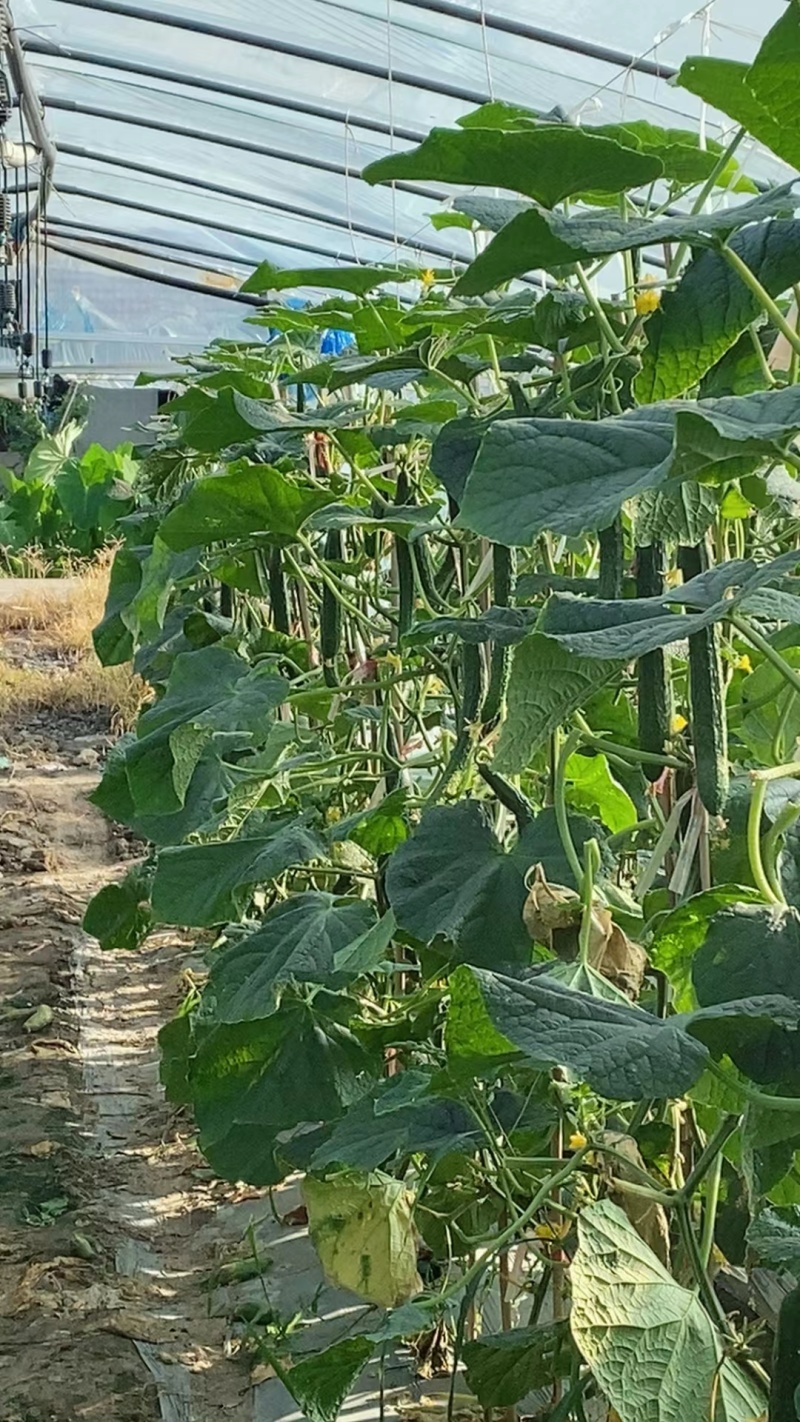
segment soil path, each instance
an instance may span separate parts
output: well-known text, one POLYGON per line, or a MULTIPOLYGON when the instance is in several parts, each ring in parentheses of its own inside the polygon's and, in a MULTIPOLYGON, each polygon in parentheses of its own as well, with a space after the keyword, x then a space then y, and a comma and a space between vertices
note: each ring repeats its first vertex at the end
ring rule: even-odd
MULTIPOLYGON (((87 801, 103 751, 103 735, 76 736, 76 724, 48 740, 36 726, 0 743, 12 763, 0 772, 0 1422, 263 1422, 289 1422, 300 1414, 265 1359, 269 1339, 289 1322, 305 1325, 309 1349, 344 1337, 363 1310, 363 1303, 325 1283, 303 1225, 296 1186, 288 1185, 271 1201, 261 1193, 216 1182, 193 1145, 191 1123, 169 1109, 159 1088, 156 1032, 181 1000, 192 948, 176 934, 156 938, 139 954, 104 954, 79 926, 87 900, 101 885, 122 872, 131 848, 87 801)), ((366 1376, 345 1414, 350 1422, 378 1417, 374 1377, 366 1376)), ((393 1371, 387 1382, 401 1384, 407 1374, 393 1371)))

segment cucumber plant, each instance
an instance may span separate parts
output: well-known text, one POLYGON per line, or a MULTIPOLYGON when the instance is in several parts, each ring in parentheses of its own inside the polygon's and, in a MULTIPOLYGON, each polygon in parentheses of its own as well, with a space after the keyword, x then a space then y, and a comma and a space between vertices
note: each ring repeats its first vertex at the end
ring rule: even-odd
POLYGON ((398 1339, 443 1338, 477 1408, 553 1419, 690 1417, 732 1422, 792 1414, 795 1293, 779 1314, 775 1403, 768 1402, 775 1320, 740 1283, 752 1264, 774 1269, 777 1290, 800 1268, 800 763, 798 505, 800 224, 793 182, 757 192, 735 158, 746 131, 792 166, 800 150, 800 7, 792 0, 751 66, 690 59, 677 81, 733 120, 727 146, 637 122, 580 129, 495 102, 366 170, 367 180, 503 186, 513 197, 462 196, 439 218, 491 235, 466 269, 257 270, 247 288, 272 295, 254 323, 270 329, 267 344, 216 346, 188 368, 142 479, 153 499, 128 519, 95 646, 107 663, 133 658, 155 698, 111 755, 94 802, 150 844, 147 860, 90 911, 90 929, 110 947, 142 943, 153 924, 195 928, 207 954, 207 977, 161 1034, 162 1078, 170 1099, 192 1110, 201 1149, 220 1176, 268 1188, 302 1171, 310 1231, 327 1276, 365 1301, 353 1334, 292 1366, 293 1335, 274 1348, 275 1367, 306 1416, 332 1418, 365 1365, 398 1339), (354 349, 319 360, 319 334, 332 327, 353 333, 354 349), (326 291, 318 305, 284 306, 279 292, 292 286, 326 291))

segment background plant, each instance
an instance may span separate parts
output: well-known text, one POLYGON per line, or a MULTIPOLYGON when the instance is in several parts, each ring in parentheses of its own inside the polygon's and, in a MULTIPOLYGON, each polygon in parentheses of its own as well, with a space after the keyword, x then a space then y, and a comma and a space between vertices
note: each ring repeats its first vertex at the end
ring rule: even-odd
POLYGON ((465 272, 258 270, 247 285, 271 299, 256 321, 281 334, 265 345, 216 347, 186 370, 146 476, 150 502, 128 516, 96 649, 107 665, 133 659, 157 697, 112 755, 94 801, 153 845, 147 860, 91 903, 85 925, 110 948, 136 948, 154 923, 195 927, 208 944, 208 979, 160 1035, 169 1098, 194 1110, 201 1148, 220 1175, 267 1187, 302 1169, 311 1233, 327 1273, 372 1305, 353 1336, 292 1368, 290 1337, 274 1348, 275 1366, 309 1418, 332 1417, 367 1360, 398 1338, 436 1339, 455 1380, 459 1361, 480 1407, 566 1419, 609 1408, 626 1422, 683 1414, 740 1421, 770 1415, 795 1417, 800 1114, 798 799, 798 329, 793 295, 800 273, 794 184, 755 193, 735 162, 745 129, 792 165, 800 147, 800 16, 792 3, 750 66, 688 60, 678 81, 739 123, 725 150, 640 123, 580 129, 494 103, 367 171, 374 182, 406 178, 507 188, 516 198, 463 197, 438 218, 495 234, 465 272), (788 1271, 779 1321, 724 1289, 732 1270, 759 1261, 788 1271), (332 328, 353 333, 356 350, 319 360, 319 334, 332 328), (278 294, 290 286, 328 289, 329 299, 298 311, 278 294))

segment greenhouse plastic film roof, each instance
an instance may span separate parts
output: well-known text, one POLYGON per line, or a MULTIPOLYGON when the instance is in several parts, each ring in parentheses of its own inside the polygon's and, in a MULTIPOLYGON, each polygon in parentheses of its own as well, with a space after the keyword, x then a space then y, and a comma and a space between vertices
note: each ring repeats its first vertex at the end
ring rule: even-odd
MULTIPOLYGON (((253 335, 248 307, 232 299, 242 279, 261 260, 288 267, 400 261, 437 266, 472 255, 471 235, 454 227, 435 232, 428 218, 449 196, 434 184, 367 185, 359 175, 369 161, 419 142, 433 125, 449 125, 487 99, 504 99, 547 113, 557 106, 573 120, 587 124, 639 119, 723 136, 729 122, 668 80, 688 54, 707 53, 748 61, 783 8, 781 0, 719 0, 687 16, 677 0, 422 0, 165 0, 157 5, 113 0, 12 0, 13 18, 58 156, 48 209, 51 339, 60 368, 118 373, 167 366, 171 355, 197 349, 214 336, 253 335)), ((753 145, 738 154, 747 172, 758 181, 780 181, 787 173, 771 154, 753 145)))

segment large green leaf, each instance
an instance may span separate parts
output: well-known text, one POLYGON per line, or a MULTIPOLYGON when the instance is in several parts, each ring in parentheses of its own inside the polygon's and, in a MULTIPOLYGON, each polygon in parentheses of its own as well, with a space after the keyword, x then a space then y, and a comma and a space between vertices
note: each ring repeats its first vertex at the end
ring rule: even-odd
POLYGON ((695 953, 701 948, 712 920, 723 908, 748 903, 761 903, 761 898, 756 890, 740 885, 718 885, 711 889, 694 895, 659 919, 649 947, 649 955, 654 966, 666 974, 672 988, 674 1005, 680 1011, 691 1011, 697 1004, 692 981, 692 966, 695 953))
MULTIPOLYGON (((735 343, 742 332, 762 313, 759 301, 718 251, 705 251, 694 259, 673 291, 665 293, 661 306, 647 322, 648 343, 643 356, 643 366, 634 386, 637 399, 643 403, 673 398, 693 388, 735 343)), ((778 220, 752 225, 730 238, 730 248, 745 262, 771 296, 778 296, 800 278, 800 221, 778 220)))
POLYGON ((658 157, 664 165, 664 178, 684 185, 702 182, 714 175, 716 185, 728 191, 755 191, 748 179, 736 178, 736 162, 730 160, 720 170, 719 161, 724 151, 719 142, 702 138, 697 130, 666 128, 652 124, 645 120, 632 120, 592 127, 592 131, 658 157))
POLYGON ((720 1389, 714 1416, 717 1422, 753 1422, 766 1408, 766 1399, 732 1360, 725 1358, 721 1339, 694 1291, 678 1285, 639 1235, 625 1214, 612 1203, 603 1200, 582 1211, 578 1223, 579 1247, 570 1270, 572 1290, 571 1329, 576 1342, 605 1396, 625 1422, 673 1422, 680 1417, 710 1417, 716 1387, 720 1389))
MULTIPOLYGON (((794 747, 800 734, 800 700, 792 688, 788 686, 781 671, 765 661, 748 676, 742 687, 740 706, 744 714, 738 730, 743 742, 759 763, 768 765, 772 762, 774 749, 780 744, 787 748, 794 747)), ((800 648, 785 648, 781 654, 790 666, 796 668, 800 665, 800 648)))
POLYGON ((329 893, 308 892, 295 895, 274 907, 267 915, 259 931, 229 948, 214 959, 210 980, 215 1020, 232 1023, 266 1017, 276 1009, 278 988, 290 981, 324 984, 333 982, 337 975, 336 958, 370 930, 377 920, 375 907, 365 901, 338 898, 329 893))
POLYGON ((400 926, 425 943, 441 937, 454 945, 461 960, 481 963, 530 961, 531 943, 521 917, 526 894, 519 853, 507 854, 495 836, 486 810, 476 801, 464 800, 453 806, 433 808, 425 814, 414 836, 391 855, 386 876, 386 892, 400 926))
POLYGON ((294 481, 274 468, 241 460, 226 467, 225 472, 203 478, 191 486, 161 525, 160 536, 169 547, 176 550, 205 546, 218 541, 245 540, 257 535, 278 542, 291 541, 308 516, 332 501, 334 494, 294 481))
POLYGON ((177 656, 163 697, 140 716, 135 740, 125 745, 125 768, 135 809, 138 815, 172 814, 182 807, 195 769, 210 741, 218 739, 227 750, 264 743, 271 723, 271 714, 286 698, 290 686, 267 666, 251 668, 245 660, 227 648, 214 645, 177 656))
POLYGON ((406 644, 410 646, 424 645, 443 635, 454 635, 471 644, 484 644, 491 641, 501 646, 510 646, 522 641, 526 637, 537 614, 529 609, 498 606, 489 608, 486 612, 475 618, 448 616, 437 617, 415 624, 405 638, 406 644))
POLYGON ((191 1060, 195 1050, 194 1030, 192 1013, 185 1002, 178 1014, 161 1028, 158 1034, 158 1042, 160 1054, 159 1079, 164 1088, 166 1098, 172 1105, 192 1105, 192 1095, 189 1077, 191 1060))
MULTIPOLYGON (((554 594, 548 603, 543 620, 543 631, 569 650, 586 657, 603 659, 624 658, 629 660, 683 639, 729 616, 737 606, 748 607, 750 598, 789 572, 796 565, 798 554, 792 551, 762 566, 745 561, 727 563, 693 580, 679 589, 668 591, 663 598, 604 600, 574 597, 568 594, 554 594), (701 609, 681 613, 668 610, 672 604, 701 609)), ((759 604, 762 611, 769 603, 759 604)))
MULTIPOLYGON (((552 809, 543 811, 527 826, 513 850, 506 852, 496 838, 486 807, 475 800, 464 800, 452 806, 431 808, 423 817, 415 834, 392 855, 387 868, 386 891, 400 927, 427 944, 439 938, 454 945, 456 961, 488 965, 530 962, 532 942, 521 918, 526 895, 525 874, 532 865, 541 863, 549 881, 573 885, 552 809)), ((570 832, 579 849, 591 837, 604 841, 602 827, 582 816, 570 816, 570 832)))
POLYGON ((128 734, 111 747, 100 783, 88 798, 112 820, 130 828, 138 838, 150 841, 158 847, 180 844, 197 830, 212 834, 224 819, 228 797, 236 782, 236 773, 233 767, 220 759, 218 742, 209 742, 196 765, 182 806, 171 814, 138 815, 126 773, 125 758, 135 738, 128 734))
POLYGON ((704 940, 695 953, 692 968, 692 977, 699 1003, 706 1005, 758 992, 778 992, 800 1000, 800 914, 797 910, 752 903, 740 903, 719 909, 710 922, 704 940))
POLYGON ((512 1407, 534 1391, 551 1385, 569 1374, 571 1361, 567 1322, 557 1322, 551 1324, 518 1328, 469 1341, 464 1345, 463 1354, 467 1384, 485 1410, 512 1407))
MULTIPOLYGON (((708 1007, 756 992, 780 993, 800 1003, 800 914, 796 909, 754 904, 741 904, 721 909, 710 922, 704 941, 695 954, 692 965, 692 980, 699 1004, 708 1007)), ((765 1084, 782 1081, 793 1082, 800 1067, 800 1039, 797 1032, 785 1030, 785 1024, 777 1022, 750 1023, 730 1049, 730 1055, 735 1064, 751 1078, 765 1084)))
POLYGON ((321 1351, 303 1359, 290 1368, 285 1368, 275 1354, 272 1359, 275 1370, 303 1415, 311 1422, 335 1422, 347 1397, 374 1349, 374 1344, 370 1338, 361 1335, 344 1339, 321 1351))
POLYGON ((152 546, 141 563, 141 580, 137 589, 132 591, 129 600, 121 612, 121 621, 130 629, 135 647, 155 641, 164 625, 170 601, 177 583, 194 572, 199 554, 199 548, 189 548, 176 554, 158 535, 154 534, 152 546))
POLYGON ((133 503, 133 490, 120 479, 112 467, 100 460, 69 459, 55 477, 54 484, 59 503, 75 528, 84 532, 96 531, 100 534, 109 532, 117 519, 130 511, 133 503))
POLYGON ((152 925, 149 898, 151 873, 148 867, 134 866, 121 882, 106 885, 90 900, 82 923, 85 932, 96 938, 105 950, 134 950, 141 946, 152 925))
POLYGON ((531 207, 514 213, 511 203, 506 210, 510 219, 503 223, 503 208, 481 209, 479 200, 463 199, 458 206, 489 220, 484 225, 501 222, 500 230, 489 245, 472 263, 453 288, 456 295, 479 295, 514 277, 539 269, 557 273, 574 263, 629 250, 668 243, 690 242, 696 246, 706 245, 712 238, 778 215, 791 216, 797 204, 789 184, 740 205, 699 214, 690 214, 628 220, 608 209, 568 216, 531 207))
POLYGON ((268 262, 262 262, 240 288, 241 292, 260 294, 267 292, 309 287, 339 290, 362 296, 376 287, 389 282, 404 282, 419 275, 415 269, 357 266, 297 269, 281 269, 268 262))
POLYGON ((691 56, 684 60, 675 82, 733 119, 774 152, 778 153, 782 144, 780 126, 756 97, 748 82, 749 67, 746 63, 708 56, 691 56))
POLYGON ((709 1059, 709 1049, 699 1037, 710 1038, 717 1052, 727 1050, 748 1018, 758 1023, 774 1016, 795 1024, 800 1014, 800 1006, 781 996, 758 996, 662 1020, 638 1008, 574 991, 546 975, 530 974, 521 980, 479 968, 472 968, 493 1025, 499 1034, 541 1066, 566 1066, 601 1095, 610 1099, 629 1100, 682 1095, 697 1081, 709 1059))
POLYGON ((142 557, 124 545, 117 550, 112 564, 109 585, 103 619, 93 632, 93 642, 96 654, 103 666, 109 667, 123 664, 132 658, 134 649, 133 639, 130 629, 123 619, 124 613, 138 593, 142 582, 142 557))
POLYGON ((786 1268, 796 1274, 800 1274, 800 1208, 796 1207, 779 1214, 775 1209, 765 1208, 751 1223, 747 1232, 748 1242, 760 1260, 775 1267, 786 1268))
POLYGON ((465 489, 458 522, 483 536, 508 545, 524 546, 545 529, 570 536, 609 525, 627 500, 649 491, 665 489, 670 478, 683 479, 713 474, 717 478, 734 478, 756 467, 764 454, 778 451, 800 427, 800 396, 796 386, 778 390, 699 401, 652 405, 598 421, 531 418, 517 418, 495 422, 485 434, 465 489))
POLYGON ((635 805, 628 794, 613 777, 607 758, 601 754, 585 754, 576 752, 569 757, 565 770, 568 800, 573 807, 599 820, 613 835, 636 824, 638 818, 635 805))
POLYGON ((609 525, 625 501, 664 482, 669 474, 675 425, 674 410, 656 407, 596 422, 559 419, 518 418, 495 423, 486 434, 467 483, 458 522, 485 537, 508 545, 527 546, 543 529, 571 535, 609 525))
POLYGON ((216 454, 231 446, 254 442, 255 429, 239 411, 234 390, 225 388, 213 393, 196 388, 175 399, 172 406, 173 418, 180 420, 182 443, 185 447, 201 453, 216 454))
POLYGON ((274 820, 266 831, 258 835, 221 842, 165 848, 159 855, 152 892, 153 913, 157 922, 190 926, 208 926, 239 918, 246 907, 254 886, 268 883, 292 865, 304 863, 325 854, 323 844, 301 819, 291 815, 274 820))
POLYGON ((583 707, 590 698, 618 669, 620 663, 579 657, 548 637, 536 633, 527 637, 518 648, 514 658, 507 696, 507 717, 502 728, 496 759, 497 768, 508 773, 519 773, 528 767, 534 754, 569 717, 574 711, 583 707))
POLYGON ((426 1074, 412 1070, 381 1084, 373 1095, 356 1104, 335 1127, 331 1136, 314 1154, 312 1164, 315 1170, 333 1165, 369 1170, 382 1166, 397 1156, 403 1157, 422 1151, 433 1162, 454 1151, 473 1151, 485 1143, 484 1133, 475 1120, 460 1102, 430 1095, 430 1079, 426 1074))
MULTIPOLYGON (((626 147, 658 157, 663 165, 663 178, 683 184, 697 183, 713 175, 723 152, 721 145, 710 139, 702 146, 697 131, 681 129, 666 129, 641 119, 612 124, 590 125, 591 134, 620 142, 626 147)), ((514 104, 493 100, 457 120, 458 127, 467 128, 495 128, 503 130, 534 129, 541 125, 542 119, 534 110, 514 104)), ((729 162, 717 176, 717 182, 727 189, 735 172, 735 164, 729 162)))
POLYGON ((643 494, 636 503, 635 540, 637 546, 646 546, 663 541, 694 546, 700 543, 718 515, 719 492, 713 487, 687 480, 676 484, 674 489, 669 487, 643 494))
POLYGON ((685 59, 676 82, 728 115, 795 169, 800 166, 800 14, 796 0, 791 0, 784 13, 766 36, 754 62, 750 67, 730 61, 698 57, 685 59))
POLYGON ((345 1107, 368 1086, 374 1070, 369 1058, 347 1030, 297 999, 285 1000, 280 1012, 260 1021, 220 1025, 202 1034, 190 1068, 190 1090, 200 1134, 199 1145, 215 1170, 228 1180, 245 1180, 254 1185, 277 1184, 287 1171, 274 1158, 279 1135, 309 1123, 336 1121, 345 1107))
POLYGON ((565 198, 589 190, 613 194, 649 183, 661 176, 664 167, 659 159, 572 125, 543 125, 537 128, 508 132, 496 129, 471 128, 458 130, 434 129, 420 145, 409 152, 390 155, 368 166, 362 175, 369 184, 408 178, 474 186, 501 187, 528 195, 549 208, 565 198))
POLYGON ((417 1267, 417 1240, 413 1222, 412 1197, 402 1182, 376 1172, 370 1175, 345 1174, 324 1180, 307 1175, 303 1185, 303 1194, 309 1216, 309 1231, 327 1277, 333 1282, 382 1307, 396 1307, 422 1290, 417 1267))

